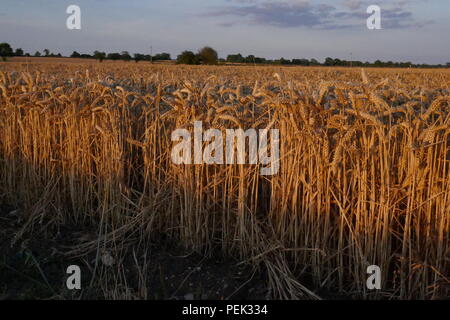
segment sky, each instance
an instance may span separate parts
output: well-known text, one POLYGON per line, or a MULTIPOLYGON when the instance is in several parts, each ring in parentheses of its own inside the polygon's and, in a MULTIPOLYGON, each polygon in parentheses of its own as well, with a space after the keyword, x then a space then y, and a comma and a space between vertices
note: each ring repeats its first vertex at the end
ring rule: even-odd
POLYGON ((51 52, 69 55, 75 50, 81 53, 91 53, 95 50, 110 52, 150 53, 150 45, 153 49, 153 53, 168 52, 174 57, 184 50, 196 51, 203 46, 213 46, 224 59, 229 54, 241 53, 246 56, 250 54, 271 59, 314 58, 322 61, 327 57, 350 60, 373 61, 379 59, 385 61, 410 61, 414 63, 450 63, 450 0, 218 0, 0 0, 0 42, 8 42, 15 48, 19 47, 32 54, 37 50, 42 51, 47 47, 51 52), (66 10, 69 5, 78 5, 81 10, 81 30, 69 30, 66 26, 67 15, 66 10), (369 30, 365 23, 369 16, 366 12, 368 5, 378 5, 381 9, 381 30, 369 30))

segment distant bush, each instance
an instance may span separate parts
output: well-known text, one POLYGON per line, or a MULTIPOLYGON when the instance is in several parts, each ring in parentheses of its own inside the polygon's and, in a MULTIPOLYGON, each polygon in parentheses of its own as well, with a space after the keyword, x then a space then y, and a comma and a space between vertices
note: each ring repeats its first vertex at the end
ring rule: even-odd
POLYGON ((101 62, 106 58, 106 54, 105 52, 95 51, 94 50, 94 55, 93 55, 95 59, 99 60, 99 62, 101 62))
POLYGON ((200 63, 199 58, 199 57, 195 55, 192 51, 183 51, 177 58, 177 64, 181 64, 196 65, 200 63))
POLYGON ((5 60, 6 62, 7 57, 9 57, 13 56, 13 50, 9 44, 7 43, 0 43, 0 56, 4 62, 5 60))
POLYGON ((201 49, 200 49, 198 53, 199 59, 201 63, 209 65, 214 65, 218 63, 218 55, 217 51, 210 47, 205 47, 201 49))
POLYGON ((161 53, 154 55, 152 59, 154 61, 167 60, 171 60, 171 55, 168 53, 161 53))

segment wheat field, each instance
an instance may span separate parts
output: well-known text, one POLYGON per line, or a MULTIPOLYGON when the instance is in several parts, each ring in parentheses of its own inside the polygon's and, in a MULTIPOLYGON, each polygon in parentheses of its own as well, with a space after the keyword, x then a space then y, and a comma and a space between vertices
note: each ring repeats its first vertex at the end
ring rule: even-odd
MULTIPOLYGON (((27 213, 17 238, 26 232, 51 232, 66 224, 101 226, 99 236, 103 247, 129 242, 131 233, 135 239, 166 237, 186 247, 206 254, 217 245, 224 254, 235 257, 265 272, 273 299, 319 299, 318 288, 362 299, 439 299, 448 297, 450 279, 450 70, 311 68, 232 66, 179 66, 124 63, 13 63, 0 64, 0 194, 5 202, 24 209, 27 213), (192 129, 194 121, 202 121, 206 128, 275 128, 280 130, 280 171, 274 176, 260 176, 259 165, 177 165, 171 162, 171 132, 178 128, 192 129), (377 264, 382 270, 382 290, 371 291, 366 288, 366 267, 377 264)), ((66 254, 80 256, 98 249, 99 241, 82 241, 66 254)))

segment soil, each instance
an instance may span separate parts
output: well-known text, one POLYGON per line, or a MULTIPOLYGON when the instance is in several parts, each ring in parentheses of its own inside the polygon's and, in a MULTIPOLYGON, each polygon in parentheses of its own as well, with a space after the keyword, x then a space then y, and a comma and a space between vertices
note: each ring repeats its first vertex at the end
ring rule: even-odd
POLYGON ((93 251, 77 257, 68 253, 80 239, 96 239, 96 230, 78 226, 61 226, 57 232, 43 228, 20 235, 20 231, 23 226, 20 211, 4 206, 0 208, 0 300, 9 299, 156 299, 194 300, 228 299, 241 300, 266 299, 268 295, 265 276, 262 272, 255 272, 252 268, 230 258, 225 258, 217 249, 206 256, 202 254, 171 246, 166 242, 139 244, 132 244, 100 257, 93 251), (79 265, 81 270, 81 290, 67 290, 66 280, 70 276, 66 272, 69 265, 79 265), (94 269, 96 277, 92 280, 94 269))

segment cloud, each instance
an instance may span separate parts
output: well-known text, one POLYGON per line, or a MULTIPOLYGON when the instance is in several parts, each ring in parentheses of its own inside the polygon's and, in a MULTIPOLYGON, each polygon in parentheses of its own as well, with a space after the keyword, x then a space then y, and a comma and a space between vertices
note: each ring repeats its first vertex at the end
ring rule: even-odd
POLYGON ((363 4, 364 3, 360 0, 347 0, 342 3, 344 7, 346 7, 352 10, 356 10, 361 8, 363 4))
MULTIPOLYGON (((409 11, 399 7, 394 7, 392 8, 388 8, 382 9, 381 16, 381 23, 383 29, 400 29, 417 28, 421 28, 434 22, 430 20, 422 21, 418 21, 414 19, 413 13, 409 11)), ((365 20, 368 15, 363 11, 342 11, 334 13, 334 17, 338 19, 347 20, 365 20)))
POLYGON ((232 2, 244 4, 255 3, 258 1, 256 0, 225 0, 228 2, 232 2))
POLYGON ((217 24, 222 27, 231 27, 235 24, 232 22, 225 22, 217 24))
MULTIPOLYGON (((230 17, 239 18, 240 22, 261 25, 266 25, 281 28, 292 28, 299 27, 315 29, 326 29, 324 30, 358 28, 365 27, 365 22, 368 16, 366 9, 371 1, 367 0, 344 0, 339 3, 333 2, 333 5, 325 3, 319 3, 308 0, 290 0, 280 1, 270 0, 266 1, 248 0, 227 0, 229 5, 213 9, 206 14, 209 16, 222 17, 230 17)), ((420 28, 430 23, 429 21, 416 21, 411 11, 408 10, 408 6, 415 0, 392 0, 388 2, 380 4, 382 8, 382 24, 385 29, 389 28, 394 29, 415 27, 420 28)), ((236 21, 232 22, 225 22, 218 24, 221 26, 230 26, 236 23, 236 21)))
POLYGON ((323 20, 330 16, 335 7, 327 5, 313 6, 307 1, 300 1, 295 3, 279 2, 267 2, 259 4, 256 3, 248 5, 233 5, 228 7, 224 7, 213 10, 207 15, 220 16, 228 16, 246 18, 248 22, 261 25, 269 25, 283 28, 304 26, 309 27, 321 26, 326 22, 323 20))
MULTIPOLYGON (((384 8, 399 8, 404 9, 402 8, 408 7, 415 2, 419 2, 416 0, 378 0, 375 4, 373 0, 341 0, 341 6, 345 8, 349 9, 353 11, 358 10, 365 10, 368 6, 373 5, 378 5, 384 8)), ((424 0, 419 0, 422 1, 424 0)))

